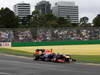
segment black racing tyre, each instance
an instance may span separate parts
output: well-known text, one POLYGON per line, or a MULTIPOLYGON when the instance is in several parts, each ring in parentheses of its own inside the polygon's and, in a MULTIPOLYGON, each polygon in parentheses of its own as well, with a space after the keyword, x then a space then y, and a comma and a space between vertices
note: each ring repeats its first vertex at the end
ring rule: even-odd
POLYGON ((34 55, 33 60, 37 60, 37 59, 34 55))
POLYGON ((34 55, 33 58, 33 60, 39 60, 39 56, 38 55, 34 55))

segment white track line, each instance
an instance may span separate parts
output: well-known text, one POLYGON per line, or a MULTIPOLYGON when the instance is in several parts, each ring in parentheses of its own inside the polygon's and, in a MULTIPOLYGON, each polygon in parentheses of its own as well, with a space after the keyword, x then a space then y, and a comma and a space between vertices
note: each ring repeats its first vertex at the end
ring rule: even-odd
POLYGON ((0 72, 0 75, 11 75, 11 74, 3 72, 0 72))

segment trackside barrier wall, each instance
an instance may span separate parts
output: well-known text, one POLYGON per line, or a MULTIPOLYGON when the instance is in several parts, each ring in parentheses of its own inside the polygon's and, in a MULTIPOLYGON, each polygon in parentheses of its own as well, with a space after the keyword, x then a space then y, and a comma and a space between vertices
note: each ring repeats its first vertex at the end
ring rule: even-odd
POLYGON ((100 40, 91 40, 87 41, 63 41, 49 42, 13 42, 11 43, 12 47, 17 47, 30 46, 49 46, 62 45, 81 45, 94 44, 100 44, 100 40))

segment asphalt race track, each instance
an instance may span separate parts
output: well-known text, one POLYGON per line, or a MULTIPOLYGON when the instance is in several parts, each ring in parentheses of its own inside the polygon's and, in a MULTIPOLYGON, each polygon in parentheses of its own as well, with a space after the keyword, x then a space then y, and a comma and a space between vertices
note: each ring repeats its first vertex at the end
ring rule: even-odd
POLYGON ((56 63, 48 62, 36 61, 32 61, 32 59, 30 58, 22 58, 13 56, 9 56, 1 55, 0 53, 0 75, 100 75, 100 66, 90 65, 74 64, 76 63, 68 64, 64 64, 56 63))

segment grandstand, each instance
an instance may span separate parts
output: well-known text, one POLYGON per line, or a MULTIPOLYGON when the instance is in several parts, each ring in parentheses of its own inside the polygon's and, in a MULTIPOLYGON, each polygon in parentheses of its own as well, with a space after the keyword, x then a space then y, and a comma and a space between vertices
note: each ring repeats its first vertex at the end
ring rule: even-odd
POLYGON ((50 41, 70 41, 85 40, 100 40, 100 28, 91 27, 89 28, 32 28, 24 29, 26 28, 22 29, 21 28, 19 29, 1 29, 0 32, 0 42, 35 42, 50 41))

